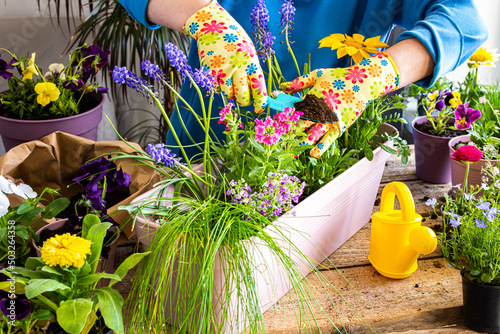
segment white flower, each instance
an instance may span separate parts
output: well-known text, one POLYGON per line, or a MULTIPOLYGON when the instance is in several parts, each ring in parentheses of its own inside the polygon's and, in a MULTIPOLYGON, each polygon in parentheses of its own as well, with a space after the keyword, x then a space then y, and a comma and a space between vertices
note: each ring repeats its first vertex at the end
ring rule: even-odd
POLYGON ((494 176, 500 173, 500 171, 498 167, 493 167, 491 172, 493 176, 494 176))
POLYGON ((479 99, 479 103, 483 103, 481 104, 488 102, 488 99, 487 98, 483 96, 484 97, 480 97, 479 99))
POLYGON ((9 199, 8 198, 4 193, 0 192, 0 217, 1 217, 8 213, 10 205, 9 199))
POLYGON ((437 201, 437 199, 435 198, 431 198, 433 199, 429 199, 424 203, 428 206, 430 206, 434 207, 436 205, 437 201))
POLYGON ((489 188, 489 186, 485 183, 481 183, 481 189, 484 190, 488 190, 489 188))
POLYGON ((0 191, 4 194, 15 194, 25 199, 31 198, 35 198, 37 195, 29 185, 23 184, 22 183, 16 186, 11 180, 5 178, 4 176, 0 175, 0 191))
POLYGON ((22 191, 28 198, 36 198, 37 196, 37 194, 29 185, 21 183, 18 185, 17 186, 18 190, 22 191))

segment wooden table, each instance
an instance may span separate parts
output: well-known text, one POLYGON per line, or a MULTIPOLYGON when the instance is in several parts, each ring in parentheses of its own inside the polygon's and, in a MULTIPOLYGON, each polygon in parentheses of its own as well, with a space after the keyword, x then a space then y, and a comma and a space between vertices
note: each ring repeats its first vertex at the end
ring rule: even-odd
MULTIPOLYGON (((341 333, 412 333, 419 334, 476 333, 465 326, 462 317, 462 290, 460 274, 445 263, 439 248, 431 254, 419 258, 417 271, 407 279, 395 280, 382 276, 370 265, 368 258, 371 224, 368 223, 325 261, 319 268, 322 275, 329 283, 326 293, 317 277, 313 274, 308 274, 307 279, 316 293, 317 305, 313 307, 316 318, 322 333, 338 333, 327 317, 334 319, 337 326, 341 326, 341 320, 345 328, 340 327, 341 333)), ((388 182, 397 181, 404 182, 412 192, 417 212, 424 217, 422 224, 439 232, 441 228, 441 221, 429 217, 430 208, 424 204, 428 198, 441 198, 450 188, 450 184, 435 185, 424 182, 415 176, 415 163, 413 154, 407 166, 403 166, 395 156, 391 157, 387 163, 373 212, 379 211, 380 196, 383 188, 388 182)), ((291 291, 263 315, 270 333, 302 333, 293 310, 295 302, 291 291)), ((128 274, 126 279, 115 286, 126 297, 130 283, 128 274)), ((130 243, 120 248, 119 255, 126 256, 132 248, 130 243)))

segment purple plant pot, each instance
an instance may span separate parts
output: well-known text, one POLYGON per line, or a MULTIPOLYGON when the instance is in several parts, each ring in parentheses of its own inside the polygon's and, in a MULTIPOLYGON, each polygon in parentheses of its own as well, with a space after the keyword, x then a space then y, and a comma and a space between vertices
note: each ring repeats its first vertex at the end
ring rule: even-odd
POLYGON ((427 134, 415 129, 415 124, 419 124, 427 122, 427 116, 422 116, 413 120, 412 125, 415 151, 416 169, 416 175, 421 179, 427 182, 439 184, 447 183, 451 181, 451 166, 450 153, 448 145, 450 137, 440 137, 427 134))
POLYGON ((8 151, 13 147, 28 141, 37 140, 55 131, 60 131, 86 138, 95 141, 97 140, 97 136, 98 126, 101 120, 104 101, 104 94, 94 94, 99 103, 96 107, 92 109, 77 115, 57 119, 39 120, 22 120, 9 118, 0 116, 0 132, 5 150, 8 151))

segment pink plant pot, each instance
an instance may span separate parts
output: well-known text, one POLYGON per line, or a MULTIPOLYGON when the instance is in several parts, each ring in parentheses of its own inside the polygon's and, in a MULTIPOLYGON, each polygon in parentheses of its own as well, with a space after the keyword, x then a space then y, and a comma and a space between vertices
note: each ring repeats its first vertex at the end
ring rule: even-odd
MULTIPOLYGON (((483 183, 481 171, 487 164, 487 160, 482 159, 470 165, 469 174, 467 180, 468 186, 479 186, 483 183)), ((451 166, 451 180, 452 186, 462 185, 464 184, 466 169, 466 165, 455 160, 450 158, 451 166)), ((449 146, 450 156, 455 151, 454 147, 459 143, 464 143, 466 144, 470 142, 470 135, 463 135, 452 138, 449 142, 449 146)), ((497 166, 497 162, 498 161, 494 160, 490 162, 493 166, 497 166)))
POLYGON ((415 124, 421 124, 427 122, 427 116, 420 116, 422 117, 415 118, 412 123, 415 152, 416 168, 416 175, 421 179, 427 182, 439 184, 447 183, 451 181, 451 169, 450 154, 448 144, 450 137, 440 137, 421 132, 415 128, 415 124))
POLYGON ((5 151, 9 151, 11 148, 28 141, 37 140, 55 131, 60 131, 86 138, 95 141, 97 140, 98 126, 102 117, 102 111, 105 98, 103 94, 94 94, 99 103, 95 108, 76 115, 57 119, 39 120, 26 120, 14 119, 0 116, 0 132, 5 151))
MULTIPOLYGON (((304 278, 313 268, 311 264, 321 263, 367 223, 370 219, 386 162, 390 154, 377 147, 372 162, 364 158, 293 208, 294 215, 288 213, 278 218, 274 225, 266 228, 269 234, 277 236, 284 249, 290 249, 290 254, 295 253, 291 248, 295 247, 311 261, 306 263, 294 256, 300 271, 304 278), (286 242, 276 231, 286 234, 286 242)), ((255 249, 253 258, 259 270, 255 273, 261 311, 264 312, 289 291, 292 287, 286 275, 268 248, 256 239, 248 241, 255 249)), ((136 216, 136 232, 140 242, 147 246, 151 243, 155 233, 160 226, 148 220, 150 217, 136 216)), ((215 304, 223 288, 226 277, 224 270, 224 261, 217 253, 215 257, 216 269, 214 275, 215 288, 213 300, 215 304)), ((176 306, 179 301, 169 298, 166 303, 166 318, 173 324, 182 321, 183 315, 178 313, 176 306)), ((239 333, 245 329, 245 323, 239 323, 220 329, 220 333, 239 333)), ((134 199, 133 203, 138 204, 157 196, 158 190, 154 189, 134 199)), ((230 305, 239 305, 239 310, 244 309, 243 300, 234 293, 231 297, 230 305)), ((385 123, 379 131, 393 134, 397 129, 385 123)), ((176 286, 176 268, 173 268, 173 275, 170 279, 174 290, 181 287, 176 286)), ((233 314, 232 318, 243 319, 242 314, 233 314)), ((220 305, 217 303, 215 312, 219 314, 220 305)), ((196 269, 193 265, 193 272, 196 276, 196 269)), ((162 202, 161 206, 169 204, 162 202)), ((167 194, 174 190, 169 189, 167 194)), ((391 146, 390 142, 384 144, 391 146)))

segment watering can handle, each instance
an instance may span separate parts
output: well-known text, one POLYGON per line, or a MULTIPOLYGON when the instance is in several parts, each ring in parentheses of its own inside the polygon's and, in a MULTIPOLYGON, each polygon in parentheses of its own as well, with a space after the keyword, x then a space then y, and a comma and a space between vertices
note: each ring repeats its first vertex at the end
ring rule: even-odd
POLYGON ((389 212, 394 210, 394 206, 395 196, 398 197, 402 212, 404 221, 409 222, 413 220, 415 215, 415 208, 413 198, 411 192, 405 184, 401 182, 391 182, 385 186, 382 193, 381 206, 380 212, 389 212))

